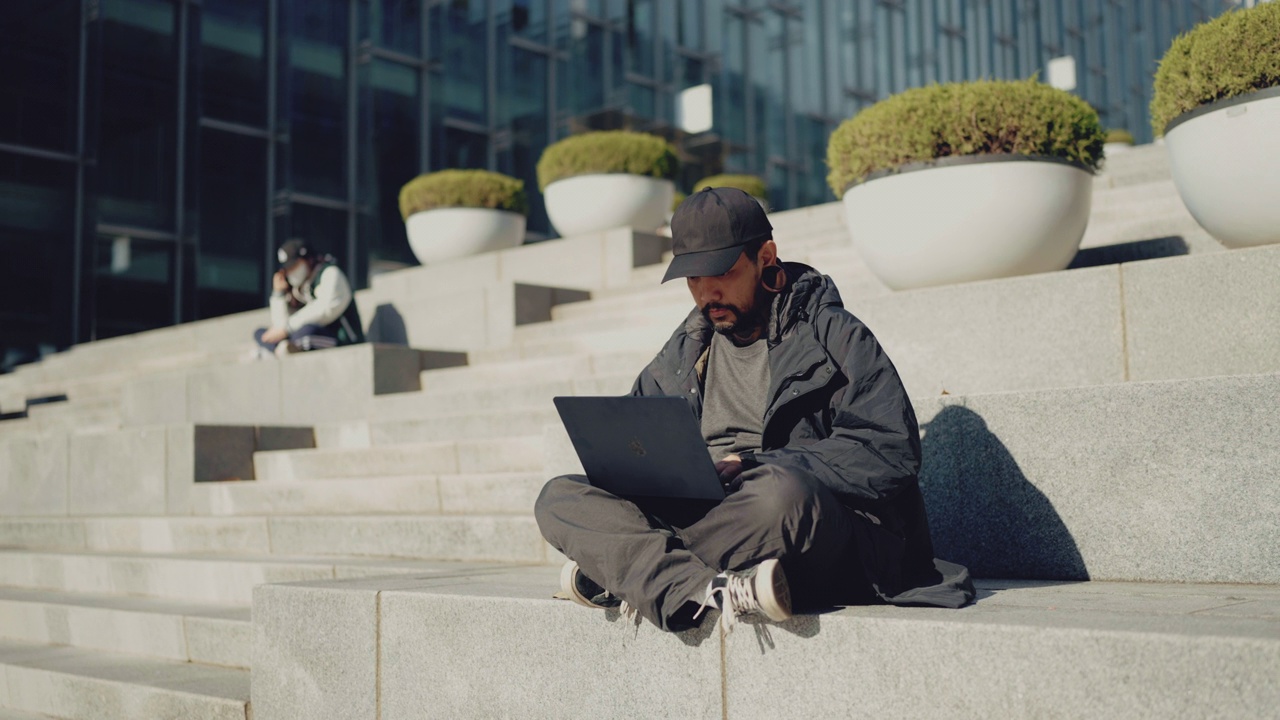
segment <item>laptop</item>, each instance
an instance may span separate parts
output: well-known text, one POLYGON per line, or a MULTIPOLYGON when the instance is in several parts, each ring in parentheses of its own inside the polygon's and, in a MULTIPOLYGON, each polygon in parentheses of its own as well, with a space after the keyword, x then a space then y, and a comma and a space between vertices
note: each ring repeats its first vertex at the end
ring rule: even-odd
POLYGON ((677 396, 645 397, 555 397, 554 403, 591 484, 621 497, 638 500, 719 502, 726 497, 695 416, 686 400, 677 396))

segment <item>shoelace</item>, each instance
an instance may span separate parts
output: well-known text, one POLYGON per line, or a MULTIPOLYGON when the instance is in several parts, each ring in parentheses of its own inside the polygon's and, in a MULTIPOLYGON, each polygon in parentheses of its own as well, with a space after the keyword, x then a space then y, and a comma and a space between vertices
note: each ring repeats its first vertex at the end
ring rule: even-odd
POLYGON ((618 607, 621 616, 629 620, 633 620, 638 623, 637 610, 626 601, 618 597, 605 589, 604 595, 618 599, 620 603, 618 607))
POLYGON ((722 586, 712 588, 693 617, 697 619, 708 606, 714 605, 722 611, 719 623, 722 630, 727 633, 732 632, 738 621, 738 616, 761 612, 762 609, 757 600, 751 586, 752 577, 733 574, 726 574, 726 583, 722 586), (719 599, 715 599, 718 593, 719 599))

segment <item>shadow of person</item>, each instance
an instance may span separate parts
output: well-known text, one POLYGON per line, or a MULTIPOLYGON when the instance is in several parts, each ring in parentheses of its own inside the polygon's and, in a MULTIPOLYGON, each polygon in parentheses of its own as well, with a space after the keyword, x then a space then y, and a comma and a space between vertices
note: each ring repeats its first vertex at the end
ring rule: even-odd
POLYGON ((385 303, 377 306, 373 317, 370 321, 368 331, 366 335, 369 342, 398 345, 408 345, 407 330, 403 318, 396 308, 391 303, 385 303))
POLYGON ((953 405, 946 407, 922 427, 923 464, 920 480, 929 519, 936 556, 966 565, 975 578, 1015 578, 1045 580, 1087 580, 1090 576, 1074 539, 1048 498, 1027 479, 1003 443, 988 428, 982 417, 968 408, 953 405))

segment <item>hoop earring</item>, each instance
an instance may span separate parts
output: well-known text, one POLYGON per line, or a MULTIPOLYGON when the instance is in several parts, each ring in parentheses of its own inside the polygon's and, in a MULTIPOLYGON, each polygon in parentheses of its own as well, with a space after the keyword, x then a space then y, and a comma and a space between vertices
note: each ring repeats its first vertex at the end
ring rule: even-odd
POLYGON ((787 287, 787 277, 784 269, 779 265, 771 265, 763 268, 761 278, 761 287, 768 292, 775 294, 781 293, 787 287))

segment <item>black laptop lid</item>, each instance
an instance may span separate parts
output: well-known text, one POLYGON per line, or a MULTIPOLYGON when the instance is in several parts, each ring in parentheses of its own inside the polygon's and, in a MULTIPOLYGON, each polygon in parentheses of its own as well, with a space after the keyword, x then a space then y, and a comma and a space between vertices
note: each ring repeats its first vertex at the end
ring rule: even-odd
POLYGON ((590 482, 621 497, 722 500, 725 496, 693 411, 683 397, 625 397, 555 397, 554 402, 590 482))

